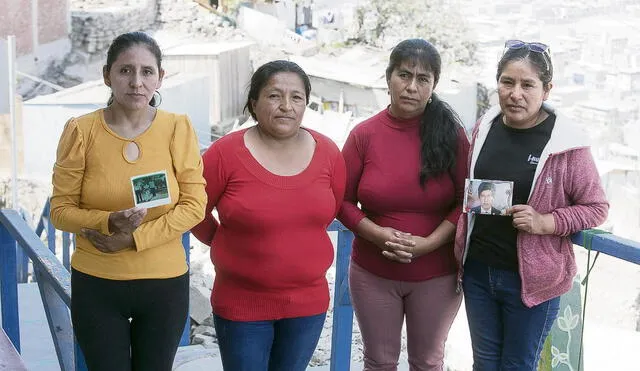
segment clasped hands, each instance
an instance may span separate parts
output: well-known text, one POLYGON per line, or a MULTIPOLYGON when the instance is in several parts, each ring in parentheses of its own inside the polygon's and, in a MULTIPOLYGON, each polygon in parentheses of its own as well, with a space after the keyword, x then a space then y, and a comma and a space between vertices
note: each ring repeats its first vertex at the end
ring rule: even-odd
POLYGON ((98 231, 90 229, 82 229, 80 235, 88 240, 100 251, 106 253, 114 253, 134 246, 133 232, 142 222, 147 213, 147 209, 135 207, 128 209, 110 213, 109 218, 109 231, 113 233, 110 235, 103 234, 98 231))
POLYGON ((383 256, 390 260, 402 263, 410 263, 415 258, 426 253, 424 246, 426 242, 425 238, 411 235, 410 233, 402 232, 390 227, 382 227, 379 235, 377 241, 373 241, 382 251, 383 256))

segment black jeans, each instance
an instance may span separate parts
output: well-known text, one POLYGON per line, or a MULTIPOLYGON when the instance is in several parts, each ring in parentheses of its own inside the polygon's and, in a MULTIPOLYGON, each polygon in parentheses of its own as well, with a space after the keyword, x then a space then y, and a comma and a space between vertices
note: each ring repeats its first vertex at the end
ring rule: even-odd
POLYGON ((188 273, 175 278, 163 279, 113 280, 88 275, 73 269, 71 277, 72 294, 71 305, 71 314, 74 333, 78 343, 83 352, 89 371, 170 371, 188 315, 189 285, 188 273))

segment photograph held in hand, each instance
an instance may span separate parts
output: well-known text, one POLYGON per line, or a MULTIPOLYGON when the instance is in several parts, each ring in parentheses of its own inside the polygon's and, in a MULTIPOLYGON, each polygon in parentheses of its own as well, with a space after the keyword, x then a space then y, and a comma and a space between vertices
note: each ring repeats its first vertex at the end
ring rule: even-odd
POLYGON ((513 182, 509 181, 477 179, 465 179, 465 196, 463 206, 463 212, 487 215, 496 215, 503 216, 507 215, 507 210, 512 206, 513 182))

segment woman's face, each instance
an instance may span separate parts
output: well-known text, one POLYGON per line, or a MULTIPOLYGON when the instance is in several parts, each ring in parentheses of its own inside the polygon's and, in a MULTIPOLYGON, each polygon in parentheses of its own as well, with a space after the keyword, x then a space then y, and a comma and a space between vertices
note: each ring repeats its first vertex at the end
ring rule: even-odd
POLYGON ((291 72, 280 72, 273 75, 261 89, 257 99, 251 102, 253 110, 261 129, 274 137, 287 138, 297 134, 306 108, 306 96, 304 83, 298 74, 291 72))
POLYGON ((164 71, 158 69, 158 64, 155 56, 147 47, 141 44, 136 44, 120 53, 112 65, 109 71, 104 70, 103 75, 105 84, 111 88, 114 97, 114 101, 125 109, 134 110, 147 108, 152 98, 155 91, 161 87, 164 71))
POLYGON ((427 103, 431 96, 435 87, 434 75, 432 71, 428 71, 426 68, 418 63, 404 61, 393 70, 387 82, 391 99, 391 104, 390 109, 393 116, 400 118, 410 118, 415 117, 423 113, 427 103))
POLYGON ((539 77, 537 68, 526 60, 515 60, 506 64, 498 79, 498 89, 499 103, 507 125, 518 128, 528 128, 536 125, 541 105, 548 97, 551 87, 551 83, 545 88, 539 77))

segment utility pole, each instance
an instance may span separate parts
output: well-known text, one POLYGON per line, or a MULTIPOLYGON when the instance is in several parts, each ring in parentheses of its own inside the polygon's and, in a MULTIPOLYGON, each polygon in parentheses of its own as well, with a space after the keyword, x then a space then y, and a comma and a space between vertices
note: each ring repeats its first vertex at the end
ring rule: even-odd
POLYGON ((15 94, 16 88, 16 43, 15 36, 12 35, 7 38, 8 60, 8 86, 9 108, 11 127, 12 168, 12 178, 11 182, 12 186, 12 208, 17 211, 19 210, 18 202, 17 183, 17 138, 16 129, 17 123, 15 102, 16 98, 15 94))

